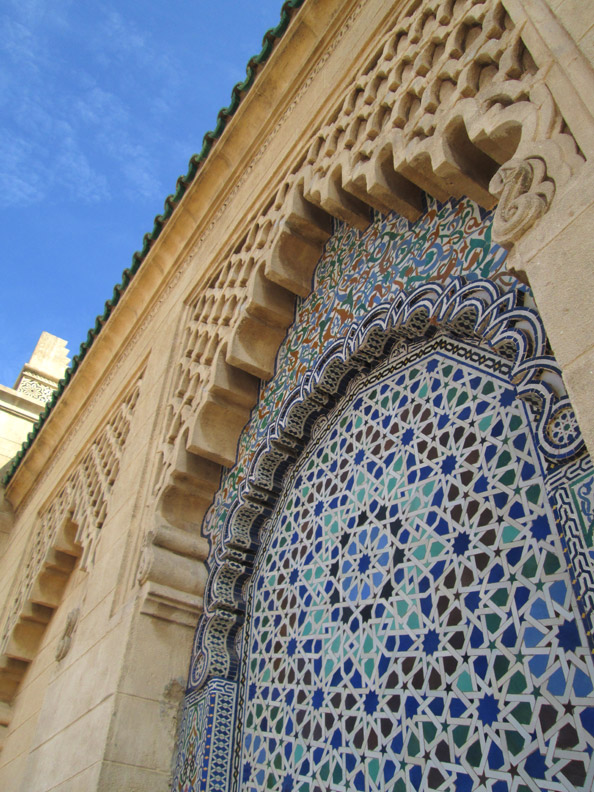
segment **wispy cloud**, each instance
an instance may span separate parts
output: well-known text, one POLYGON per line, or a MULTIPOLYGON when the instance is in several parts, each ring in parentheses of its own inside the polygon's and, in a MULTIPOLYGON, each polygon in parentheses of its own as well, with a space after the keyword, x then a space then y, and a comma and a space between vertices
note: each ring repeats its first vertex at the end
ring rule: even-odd
POLYGON ((98 19, 91 36, 78 37, 75 9, 68 0, 56 0, 55 14, 47 15, 52 5, 42 0, 26 0, 12 5, 11 13, 0 14, 0 35, 4 41, 0 58, 0 72, 13 78, 0 77, 0 138, 3 155, 0 165, 1 204, 5 206, 25 206, 39 202, 58 190, 64 190, 67 197, 89 202, 107 200, 110 196, 122 195, 154 201, 165 192, 154 164, 164 140, 158 125, 144 124, 140 135, 137 121, 146 71, 157 71, 166 77, 151 103, 146 106, 147 116, 164 115, 171 111, 170 99, 164 86, 168 84, 173 92, 178 79, 170 57, 159 53, 147 33, 134 28, 119 12, 100 6, 96 11, 98 19), (115 62, 122 77, 117 84, 110 84, 110 76, 115 62))
POLYGON ((152 53, 147 34, 124 20, 122 14, 112 9, 107 10, 94 38, 94 43, 98 58, 107 60, 115 58, 121 61, 132 58, 141 66, 153 66, 152 53))
POLYGON ((72 109, 73 115, 80 122, 88 125, 93 128, 112 131, 124 129, 130 122, 131 113, 121 99, 112 92, 95 84, 74 100, 72 109))
POLYGON ((14 63, 18 64, 23 70, 37 73, 38 70, 35 47, 35 36, 26 26, 15 20, 5 17, 1 20, 0 35, 2 37, 4 54, 14 63))
POLYGON ((151 81, 155 88, 155 92, 151 97, 151 101, 145 109, 150 113, 155 110, 165 114, 173 108, 171 97, 175 97, 182 88, 183 81, 180 76, 180 71, 170 54, 158 46, 150 32, 145 29, 140 29, 120 13, 112 9, 106 9, 92 37, 89 41, 89 46, 99 64, 112 67, 116 65, 121 66, 121 81, 132 90, 139 87, 140 82, 145 83, 148 75, 152 77, 151 81))
POLYGON ((54 162, 53 179, 55 184, 64 190, 66 194, 73 198, 89 203, 96 203, 109 197, 110 193, 106 177, 92 168, 86 156, 79 146, 78 142, 73 138, 67 138, 63 140, 54 162))
POLYGON ((40 173, 33 168, 34 156, 34 147, 26 138, 16 138, 5 130, 0 128, 0 150, 4 153, 0 159, 0 206, 28 206, 40 201, 43 194, 43 181, 40 173))

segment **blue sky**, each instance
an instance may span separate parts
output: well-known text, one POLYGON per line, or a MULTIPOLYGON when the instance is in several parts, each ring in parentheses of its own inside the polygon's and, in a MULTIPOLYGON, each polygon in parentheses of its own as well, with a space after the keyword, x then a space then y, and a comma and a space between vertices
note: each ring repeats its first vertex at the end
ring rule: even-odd
POLYGON ((260 51, 263 33, 278 23, 282 0, 105 0, 2 0, 0 7, 0 241, 0 384, 12 386, 23 364, 28 360, 43 329, 68 340, 70 355, 75 354, 135 250, 140 249, 144 233, 152 229, 154 216, 162 211, 164 198, 174 190, 177 177, 186 171, 190 156, 201 148, 203 134, 215 126, 218 110, 229 103, 232 86, 243 79, 248 58, 260 51))

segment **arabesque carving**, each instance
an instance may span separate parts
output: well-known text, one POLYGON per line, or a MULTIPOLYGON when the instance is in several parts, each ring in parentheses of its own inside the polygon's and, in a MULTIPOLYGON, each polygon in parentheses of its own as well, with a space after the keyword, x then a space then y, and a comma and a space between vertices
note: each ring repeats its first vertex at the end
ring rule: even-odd
POLYGON ((510 247, 547 211, 554 196, 555 185, 553 181, 547 178, 545 161, 539 157, 533 157, 523 160, 513 159, 501 167, 492 180, 490 186, 491 192, 500 198, 493 224, 493 238, 504 247, 510 247))
POLYGON ((292 317, 295 297, 309 294, 313 271, 331 232, 333 216, 363 230, 369 222, 371 210, 397 211, 413 222, 422 212, 424 191, 440 200, 467 195, 484 207, 492 208, 501 197, 492 233, 499 242, 509 248, 547 210, 553 199, 585 162, 571 134, 571 119, 562 117, 545 78, 554 56, 541 44, 537 53, 527 50, 522 27, 516 27, 506 10, 506 0, 436 0, 408 5, 339 103, 308 142, 263 212, 255 217, 250 232, 221 263, 211 281, 190 299, 182 323, 182 339, 175 362, 176 370, 168 399, 153 493, 158 502, 156 521, 196 531, 217 487, 221 466, 233 466, 238 438, 257 399, 259 380, 272 376, 277 350, 292 317))
POLYGON ((17 389, 19 393, 41 404, 45 404, 51 398, 56 386, 55 382, 39 376, 34 377, 23 375, 17 389))

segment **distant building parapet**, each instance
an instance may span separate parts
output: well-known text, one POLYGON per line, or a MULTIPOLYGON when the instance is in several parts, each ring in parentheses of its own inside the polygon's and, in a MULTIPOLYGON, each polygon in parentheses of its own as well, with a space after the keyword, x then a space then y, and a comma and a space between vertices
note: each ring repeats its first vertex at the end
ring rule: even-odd
POLYGON ((66 341, 44 331, 41 335, 30 359, 22 368, 13 388, 0 385, 0 467, 15 455, 31 430, 41 411, 52 395, 70 362, 66 341))

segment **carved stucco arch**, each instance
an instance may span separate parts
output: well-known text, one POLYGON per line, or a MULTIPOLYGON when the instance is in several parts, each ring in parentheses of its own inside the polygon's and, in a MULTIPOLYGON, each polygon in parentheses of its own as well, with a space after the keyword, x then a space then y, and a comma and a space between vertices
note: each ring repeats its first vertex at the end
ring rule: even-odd
POLYGON ((189 684, 198 689, 214 678, 237 679, 239 658, 238 647, 247 599, 246 593, 262 534, 279 500, 285 478, 310 440, 315 422, 327 413, 346 394, 350 382, 359 375, 368 373, 383 361, 393 348, 403 345, 418 346, 440 336, 457 338, 497 354, 508 367, 505 373, 518 398, 528 403, 540 452, 550 460, 558 464, 582 451, 583 442, 556 363, 549 351, 545 332, 536 310, 524 303, 525 292, 515 289, 503 293, 491 280, 466 281, 458 276, 446 284, 426 283, 408 294, 400 290, 390 302, 380 304, 350 328, 348 334, 325 349, 296 388, 290 392, 254 454, 235 501, 225 520, 222 535, 211 558, 211 568, 204 595, 205 610, 197 631, 189 684))

